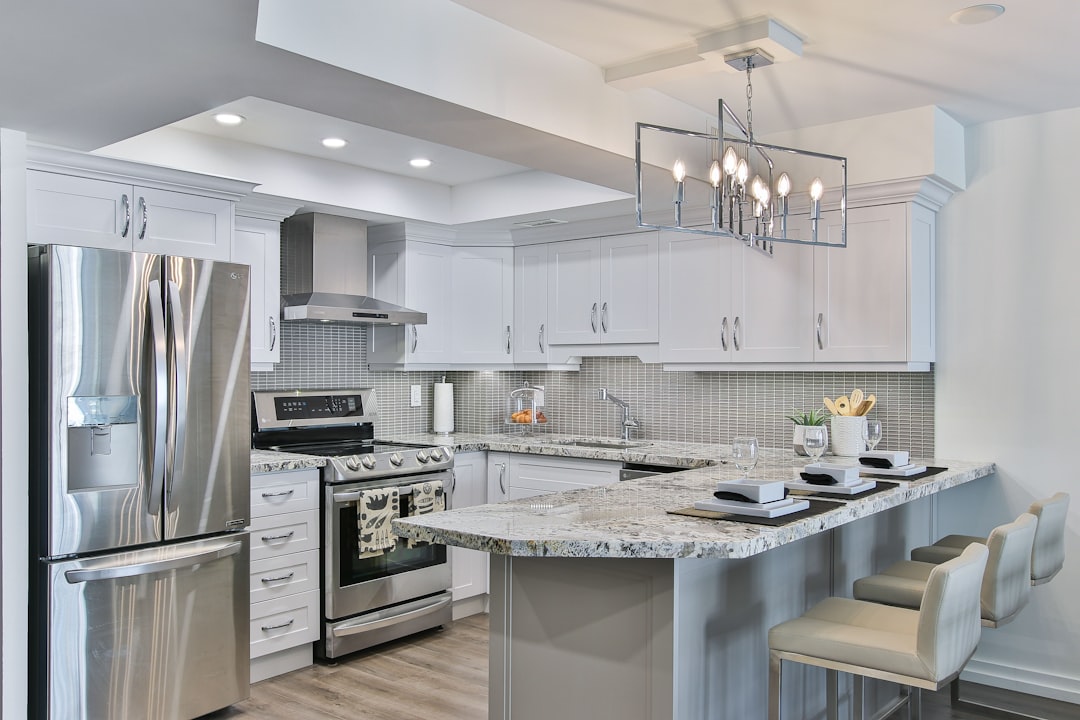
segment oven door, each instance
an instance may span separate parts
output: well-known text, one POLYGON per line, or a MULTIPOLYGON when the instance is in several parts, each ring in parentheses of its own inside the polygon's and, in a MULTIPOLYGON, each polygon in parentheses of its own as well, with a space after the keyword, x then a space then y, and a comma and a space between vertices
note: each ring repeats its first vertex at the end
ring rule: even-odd
POLYGON ((405 538, 399 538, 395 547, 375 557, 359 558, 358 551, 357 507, 359 491, 396 486, 403 490, 400 499, 400 515, 405 518, 414 513, 410 489, 411 484, 432 481, 442 481, 448 510, 453 476, 451 469, 436 473, 427 473, 375 481, 325 486, 323 535, 324 575, 324 615, 327 620, 336 620, 447 590, 451 587, 451 574, 446 545, 419 543, 410 548, 405 538))

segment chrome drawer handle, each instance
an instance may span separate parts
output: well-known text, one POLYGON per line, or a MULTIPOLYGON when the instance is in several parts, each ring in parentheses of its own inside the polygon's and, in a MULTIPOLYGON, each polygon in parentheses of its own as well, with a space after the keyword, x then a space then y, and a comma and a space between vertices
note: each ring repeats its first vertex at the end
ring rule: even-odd
POLYGON ((275 320, 273 316, 269 316, 269 321, 270 325, 271 335, 269 346, 269 350, 273 350, 275 346, 277 338, 277 329, 275 320))
POLYGON ((122 195, 121 200, 125 218, 122 230, 120 234, 121 237, 126 238, 130 229, 131 217, 131 208, 129 199, 126 193, 122 195))
POLYGON ((541 324, 539 329, 538 338, 538 342, 539 350, 542 354, 544 351, 544 339, 545 325, 541 324))
POLYGON ((598 306, 597 302, 592 304, 590 320, 592 332, 595 334, 597 331, 597 316, 598 306))
POLYGON ((823 313, 819 313, 817 317, 816 328, 816 336, 819 349, 823 350, 822 326, 823 322, 823 313))
POLYGON ((294 623, 294 619, 291 619, 286 622, 282 624, 269 626, 261 626, 262 631, 267 631, 289 627, 294 623))
POLYGON ((722 320, 721 329, 721 340, 722 350, 726 352, 728 348, 727 334, 728 328, 728 320, 725 315, 722 320))
POLYGON ((294 576, 296 572, 291 572, 286 575, 281 576, 277 577, 267 577, 261 578, 261 582, 266 583, 277 582, 291 580, 294 576))
POLYGON ((740 344, 739 340, 740 332, 740 318, 737 316, 734 321, 733 327, 732 338, 733 343, 735 351, 740 351, 740 344))
POLYGON ((409 327, 411 327, 413 339, 412 341, 411 352, 414 353, 416 352, 418 345, 418 335, 417 326, 413 325, 409 327))
POLYGON ((269 542, 279 540, 285 540, 291 538, 295 533, 295 531, 291 531, 283 535, 267 536, 261 536, 261 539, 265 542, 269 542))
POLYGON ((292 495, 296 489, 290 489, 285 491, 269 493, 265 492, 260 495, 264 498, 268 498, 286 496, 292 495))
POLYGON ((511 326, 507 324, 506 329, 506 354, 511 354, 512 348, 512 343, 511 326))
POLYGON ((141 240, 145 238, 148 225, 148 209, 147 204, 144 198, 140 197, 138 202, 142 217, 141 226, 138 235, 138 239, 141 240))
POLYGON ((608 332, 608 303, 604 302, 602 307, 601 316, 601 323, 602 329, 605 334, 608 332))

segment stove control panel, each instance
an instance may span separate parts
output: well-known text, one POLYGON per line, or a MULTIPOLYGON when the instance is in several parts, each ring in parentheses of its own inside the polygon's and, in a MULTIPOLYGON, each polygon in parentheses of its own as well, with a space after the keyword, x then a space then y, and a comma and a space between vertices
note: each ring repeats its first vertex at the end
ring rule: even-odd
POLYGON ((399 451, 333 457, 329 458, 330 467, 334 469, 335 478, 330 482, 352 481, 368 479, 376 479, 449 469, 453 466, 453 453, 449 447, 430 447, 432 448, 403 449, 399 451))

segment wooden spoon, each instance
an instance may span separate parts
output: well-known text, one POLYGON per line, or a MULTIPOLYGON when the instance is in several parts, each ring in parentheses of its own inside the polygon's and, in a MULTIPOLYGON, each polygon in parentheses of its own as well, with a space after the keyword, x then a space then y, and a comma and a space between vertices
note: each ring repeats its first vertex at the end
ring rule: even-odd
POLYGON ((849 414, 855 416, 860 415, 859 409, 864 399, 864 395, 862 389, 855 388, 850 396, 850 406, 851 410, 849 414))
POLYGON ((876 403, 876 397, 874 394, 870 394, 864 399, 859 408, 859 415, 866 416, 876 403))
POLYGON ((849 398, 846 396, 842 396, 835 401, 835 405, 838 415, 847 416, 851 415, 851 406, 849 398))
POLYGON ((823 400, 824 404, 831 414, 836 415, 840 414, 836 406, 832 400, 828 397, 824 397, 823 400))

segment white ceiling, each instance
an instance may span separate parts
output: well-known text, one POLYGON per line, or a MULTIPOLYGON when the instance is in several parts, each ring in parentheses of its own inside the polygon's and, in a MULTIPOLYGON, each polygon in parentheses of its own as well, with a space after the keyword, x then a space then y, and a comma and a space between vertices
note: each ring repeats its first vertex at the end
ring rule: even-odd
MULTIPOLYGON (((255 40, 258 0, 190 0, 180 4, 137 0, 28 2, 3 0, 0 13, 0 126, 26 131, 33 140, 91 151, 174 123, 182 129, 454 186, 490 182, 532 169, 626 192, 632 186, 632 166, 624 150, 550 129, 559 123, 531 124, 452 97, 422 91, 423 84, 390 82, 385 75, 357 73, 255 40), (207 123, 207 113, 218 107, 235 107, 253 121, 231 130, 207 123), (331 152, 317 144, 324 132, 352 140, 344 151, 331 152), (429 171, 414 171, 403 163, 419 152, 437 162, 429 171)), ((1074 0, 1005 0, 1006 14, 988 25, 952 25, 947 16, 970 3, 965 0, 909 0, 891 3, 855 0, 512 0, 397 0, 418 22, 451 5, 481 13, 493 33, 519 32, 592 67, 603 91, 603 70, 663 52, 694 47, 698 37, 750 18, 771 15, 804 39, 802 57, 755 71, 755 128, 762 134, 935 104, 966 124, 1080 105, 1080 45, 1073 36, 1080 25, 1080 4, 1074 0)), ((626 93, 625 107, 635 110, 672 99, 711 114, 719 96, 742 109, 745 77, 713 59, 641 79, 645 89, 626 93)), ((429 48, 411 40, 409 22, 394 27, 362 22, 345 30, 356 45, 389 40, 397 53, 386 61, 421 68, 438 78, 450 72, 429 48)), ((349 0, 264 0, 266 5, 291 5, 330 25, 350 13, 376 12, 381 2, 365 6, 349 0)), ((568 91, 563 106, 546 104, 543 115, 556 118, 583 112, 568 91)), ((500 44, 507 68, 526 42, 500 44)), ((501 90, 508 102, 529 86, 501 90)), ((452 42, 456 28, 446 26, 441 33, 452 42)))

